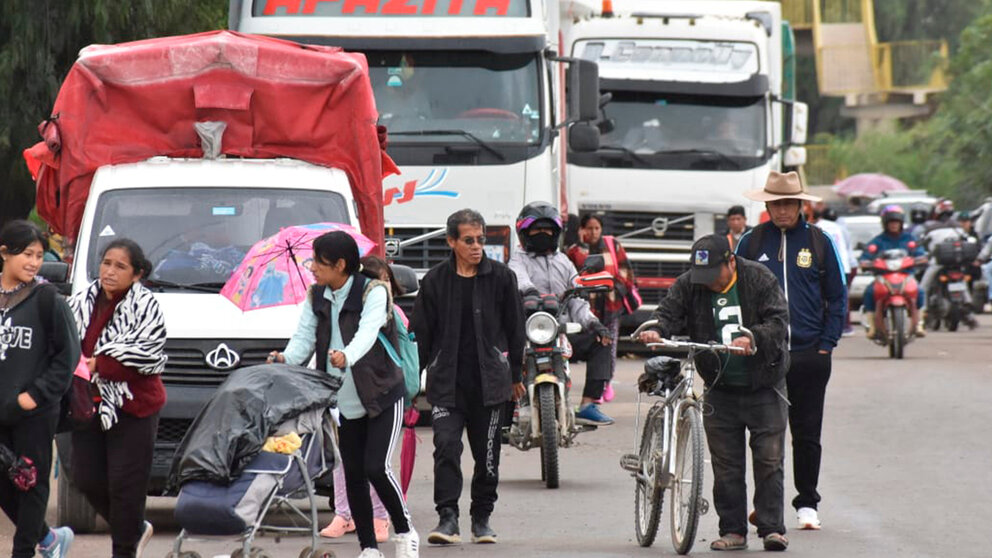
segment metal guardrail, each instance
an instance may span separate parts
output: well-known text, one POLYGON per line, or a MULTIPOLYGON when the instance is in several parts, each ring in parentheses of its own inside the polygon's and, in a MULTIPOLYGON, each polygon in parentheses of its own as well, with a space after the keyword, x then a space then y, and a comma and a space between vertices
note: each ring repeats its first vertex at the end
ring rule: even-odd
POLYGON ((880 79, 879 88, 886 91, 914 90, 924 88, 934 90, 943 90, 948 87, 944 70, 948 60, 948 46, 946 41, 900 41, 878 44, 875 48, 875 61, 880 79))

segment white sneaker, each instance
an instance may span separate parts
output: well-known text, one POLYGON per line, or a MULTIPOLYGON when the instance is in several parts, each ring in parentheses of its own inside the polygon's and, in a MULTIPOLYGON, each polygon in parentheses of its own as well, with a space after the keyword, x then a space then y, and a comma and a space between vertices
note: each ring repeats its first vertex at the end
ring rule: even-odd
POLYGON ((358 558, 385 558, 383 553, 375 548, 365 548, 358 556, 358 558))
POLYGON ((419 536, 415 529, 411 527, 408 532, 394 535, 393 539, 395 543, 395 558, 419 558, 419 536))
POLYGON ((818 517, 817 509, 805 507, 797 509, 797 515, 798 529, 803 530, 821 530, 821 523, 818 517))

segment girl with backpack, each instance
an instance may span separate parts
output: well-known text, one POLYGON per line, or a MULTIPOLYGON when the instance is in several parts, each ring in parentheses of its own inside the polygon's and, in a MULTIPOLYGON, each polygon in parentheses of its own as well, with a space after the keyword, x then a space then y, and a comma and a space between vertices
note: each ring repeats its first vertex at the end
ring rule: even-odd
MULTIPOLYGON (((328 538, 338 538, 349 532, 353 532, 356 527, 348 503, 343 466, 339 464, 333 470, 334 504, 335 518, 320 532, 321 536, 328 538)), ((375 277, 388 284, 393 298, 403 294, 402 288, 398 285, 387 263, 379 257, 369 255, 361 260, 362 272, 371 277, 375 277)), ((373 510, 374 531, 377 542, 385 542, 388 538, 388 531, 390 524, 388 514, 374 487, 370 487, 370 494, 373 510)), ((399 306, 394 306, 393 309, 397 318, 408 324, 408 321, 399 306)))
POLYGON ((118 558, 138 558, 154 533, 151 523, 145 520, 145 504, 160 411, 166 403, 166 391, 160 376, 165 366, 166 329, 164 316, 152 292, 139 282, 151 273, 152 267, 139 245, 130 239, 118 238, 106 245, 101 253, 98 279, 69 299, 93 390, 98 394, 95 415, 89 423, 76 428, 72 434, 73 449, 70 478, 110 527, 113 557, 118 558))
MULTIPOLYGON (((589 301, 591 310, 610 332, 612 340, 611 355, 611 377, 615 369, 620 319, 623 314, 632 314, 639 306, 641 302, 633 272, 623 248, 619 241, 612 236, 602 234, 603 228, 601 219, 594 214, 584 214, 580 220, 579 243, 572 245, 566 253, 577 269, 582 269, 588 256, 597 254, 604 255, 605 271, 613 275, 617 282, 617 289, 609 293, 590 295, 589 301)), ((610 402, 614 396, 611 381, 604 390, 603 399, 610 402)))
POLYGON ((37 550, 44 558, 62 558, 66 555, 75 535, 69 527, 49 528, 44 519, 48 502, 53 441, 60 415, 61 401, 70 384, 74 369, 79 361, 80 347, 69 308, 53 286, 41 283, 36 276, 43 262, 46 243, 45 236, 38 227, 28 221, 18 220, 8 223, 0 232, 0 395, 0 445, 8 446, 14 454, 31 460, 37 469, 36 484, 26 490, 19 489, 6 475, 0 475, 0 506, 15 526, 11 556, 15 558, 31 558, 37 550))
POLYGON ((347 496, 362 550, 358 558, 382 558, 375 535, 369 483, 374 487, 387 511, 395 531, 396 556, 400 558, 418 558, 419 541, 397 481, 392 473, 390 461, 400 433, 405 389, 403 373, 389 355, 378 335, 382 328, 388 341, 396 347, 396 328, 390 316, 392 303, 388 285, 376 278, 362 274, 358 248, 353 238, 342 231, 333 231, 314 239, 312 272, 316 281, 303 308, 297 329, 283 353, 273 352, 269 360, 301 365, 316 351, 317 368, 342 378, 343 383, 338 395, 338 408, 340 412, 339 443, 345 476, 347 496))

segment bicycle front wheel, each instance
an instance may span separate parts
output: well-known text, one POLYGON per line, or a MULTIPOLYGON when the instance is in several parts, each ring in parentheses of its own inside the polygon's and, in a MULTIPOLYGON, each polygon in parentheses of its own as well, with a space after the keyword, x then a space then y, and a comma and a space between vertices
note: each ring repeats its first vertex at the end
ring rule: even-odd
POLYGON ((674 455, 675 463, 675 474, 672 484, 671 513, 671 533, 673 546, 678 554, 687 554, 692 548, 697 530, 702 498, 704 462, 704 450, 702 417, 696 405, 686 405, 682 410, 676 424, 676 439, 674 455))
POLYGON ((659 408, 653 408, 646 418, 640 444, 640 470, 635 479, 635 532, 639 545, 646 548, 653 544, 658 530, 663 503, 664 489, 660 481, 664 461, 662 457, 663 416, 659 408))

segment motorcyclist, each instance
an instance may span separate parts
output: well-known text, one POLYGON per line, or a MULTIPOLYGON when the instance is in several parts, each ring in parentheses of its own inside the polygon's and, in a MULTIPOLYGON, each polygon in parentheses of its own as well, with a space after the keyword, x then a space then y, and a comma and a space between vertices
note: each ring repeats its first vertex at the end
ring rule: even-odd
MULTIPOLYGON (((520 247, 514 250, 508 264, 517 276, 518 287, 524 297, 552 294, 562 298, 578 273, 569 258, 559 250, 559 240, 562 230, 562 223, 558 209, 545 202, 532 202, 522 209, 516 220, 516 229, 520 247)), ((580 408, 576 416, 576 421, 583 424, 606 425, 612 424, 614 420, 601 411, 595 401, 602 397, 606 384, 610 378, 612 340, 609 331, 593 314, 586 299, 572 298, 567 303, 567 314, 571 320, 579 323, 583 329, 582 333, 568 335, 574 357, 587 362, 585 383, 580 408)))
MULTIPOLYGON (((934 219, 927 224, 927 231, 922 240, 929 253, 934 253, 937 245, 943 242, 960 240, 966 242, 977 242, 954 218, 954 206, 952 200, 942 199, 936 205, 934 211, 934 219)), ((935 280, 943 266, 933 260, 926 269, 921 280, 920 286, 925 295, 930 295, 935 280)), ((972 329, 977 327, 977 321, 971 311, 972 303, 970 292, 966 291, 964 294, 966 301, 965 307, 967 311, 963 321, 972 329)))
MULTIPOLYGON (((885 207, 881 213, 881 219, 884 231, 870 241, 862 252, 859 261, 862 268, 869 268, 876 257, 887 250, 894 249, 903 249, 921 266, 926 265, 928 260, 926 252, 922 245, 909 233, 904 231, 905 217, 903 209, 897 205, 890 205, 885 207)), ((865 317, 868 324, 867 337, 872 340, 876 335, 874 315, 875 310, 874 289, 870 286, 865 291, 863 301, 865 317)), ((918 291, 916 304, 919 314, 917 322, 916 335, 922 337, 926 335, 924 327, 925 319, 924 292, 921 287, 918 291)))
POLYGON ((918 240, 922 237, 925 232, 925 225, 932 211, 927 206, 920 204, 916 204, 910 210, 910 227, 908 231, 912 236, 918 240))

